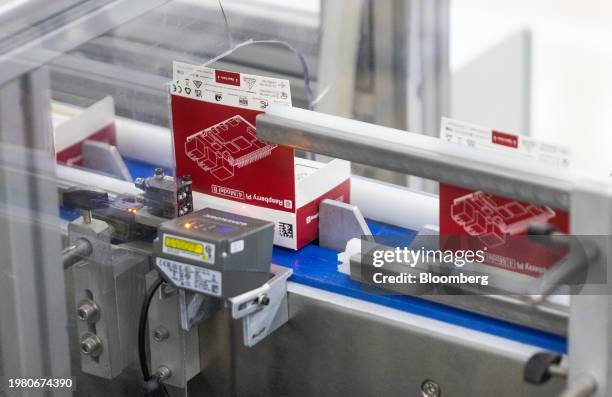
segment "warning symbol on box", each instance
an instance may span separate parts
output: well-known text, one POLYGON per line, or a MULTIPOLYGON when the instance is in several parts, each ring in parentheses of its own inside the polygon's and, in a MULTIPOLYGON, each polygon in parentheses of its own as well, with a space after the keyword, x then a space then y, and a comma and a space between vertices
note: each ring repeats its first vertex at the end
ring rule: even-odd
POLYGON ((256 81, 256 78, 244 77, 244 81, 247 85, 248 89, 252 89, 256 81))

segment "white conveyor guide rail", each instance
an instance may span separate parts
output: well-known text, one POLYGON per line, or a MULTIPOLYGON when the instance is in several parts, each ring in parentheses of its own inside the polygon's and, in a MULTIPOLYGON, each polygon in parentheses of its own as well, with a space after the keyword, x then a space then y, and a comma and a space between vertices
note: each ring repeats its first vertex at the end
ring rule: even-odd
MULTIPOLYGON (((366 217, 377 221, 415 230, 421 230, 425 225, 438 225, 438 200, 437 196, 421 192, 414 191, 407 188, 357 176, 351 176, 351 200, 353 204, 357 205, 366 217)), ((121 154, 130 158, 158 166, 173 168, 174 164, 173 146, 171 133, 169 129, 117 116, 116 120, 117 138, 117 146, 121 154)), ((85 183, 88 175, 96 181, 93 185, 114 193, 127 193, 126 189, 133 191, 138 191, 134 187, 115 179, 95 175, 88 172, 68 169, 60 165, 59 174, 69 181, 85 183)))
MULTIPOLYGON (((428 225, 438 225, 438 201, 437 197, 412 191, 408 189, 386 184, 360 177, 351 176, 351 200, 353 204, 357 205, 366 217, 380 222, 392 224, 409 229, 418 230, 428 225)), ((77 184, 83 184, 97 187, 113 194, 142 194, 132 183, 82 169, 60 165, 57 165, 57 171, 58 179, 61 186, 65 188, 77 184)), ((206 201, 200 193, 194 192, 194 197, 196 209, 206 207, 206 201)), ((149 163, 155 164, 152 158, 149 163)))

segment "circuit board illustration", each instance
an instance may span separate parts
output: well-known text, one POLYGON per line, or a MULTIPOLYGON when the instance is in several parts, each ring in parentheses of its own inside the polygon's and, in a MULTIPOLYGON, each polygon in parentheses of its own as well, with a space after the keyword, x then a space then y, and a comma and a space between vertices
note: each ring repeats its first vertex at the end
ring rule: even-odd
POLYGON ((185 143, 185 154, 203 170, 208 172, 218 180, 223 181, 233 177, 237 169, 245 167, 270 155, 276 146, 259 141, 256 136, 255 127, 240 116, 237 115, 196 133, 188 137, 185 143))
POLYGON ((480 191, 477 191, 455 199, 451 207, 451 218, 466 231, 469 235, 478 237, 487 247, 493 247, 502 244, 506 241, 506 236, 517 235, 525 232, 530 223, 545 223, 556 215, 555 211, 548 207, 544 206, 527 204, 494 196, 480 191))

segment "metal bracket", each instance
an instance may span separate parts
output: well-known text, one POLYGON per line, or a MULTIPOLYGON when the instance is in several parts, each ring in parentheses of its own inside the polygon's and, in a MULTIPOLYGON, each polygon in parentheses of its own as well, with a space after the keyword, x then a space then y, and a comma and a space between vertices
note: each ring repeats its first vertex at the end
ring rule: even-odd
POLYGON ((81 145, 83 164, 84 168, 90 168, 130 182, 133 180, 127 167, 116 146, 103 142, 92 140, 85 140, 81 145))
MULTIPOLYGON (((151 366, 153 370, 163 367, 170 369, 170 375, 163 380, 164 384, 180 388, 185 388, 188 382, 201 371, 198 326, 193 326, 187 331, 181 328, 181 316, 180 311, 182 291, 165 283, 156 293, 150 306, 148 319, 151 366)), ((146 277, 147 288, 155 282, 159 277, 157 270, 151 270, 146 277)))
POLYGON ((74 299, 77 304, 77 321, 76 326, 79 337, 81 367, 83 372, 108 379, 112 379, 116 377, 137 358, 137 350, 135 345, 138 316, 141 298, 144 294, 144 275, 148 267, 148 260, 147 256, 112 245, 110 241, 111 235, 108 225, 104 222, 94 219, 88 224, 81 219, 69 224, 69 237, 71 244, 83 239, 87 240, 91 246, 91 254, 71 267, 74 279, 74 299))
POLYGON ((179 307, 181 328, 185 331, 189 331, 193 327, 209 318, 215 313, 222 308, 222 300, 210 296, 195 292, 184 290, 179 290, 179 307))
POLYGON ((371 233, 360 210, 356 206, 335 200, 326 199, 321 202, 319 209, 319 245, 326 248, 330 248, 339 251, 344 251, 348 241, 354 238, 360 238, 364 235, 370 235, 371 233))
POLYGON ((272 278, 260 287, 229 299, 231 306, 232 317, 235 319, 243 319, 243 331, 244 345, 248 347, 252 347, 282 325, 288 321, 287 280, 293 273, 292 269, 275 265, 271 265, 271 270, 272 278))

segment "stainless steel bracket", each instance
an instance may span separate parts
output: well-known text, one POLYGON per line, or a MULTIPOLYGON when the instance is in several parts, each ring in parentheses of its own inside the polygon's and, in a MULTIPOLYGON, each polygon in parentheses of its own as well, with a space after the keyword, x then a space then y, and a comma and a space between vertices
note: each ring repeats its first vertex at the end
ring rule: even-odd
POLYGON ((271 265, 271 270, 272 278, 260 287, 229 299, 231 306, 231 311, 233 319, 242 319, 243 323, 243 336, 244 346, 251 347, 256 344, 288 321, 287 280, 293 273, 292 269, 275 265, 271 265))
POLYGON ((74 297, 77 315, 76 326, 79 338, 81 369, 86 373, 109 379, 115 378, 128 366, 136 362, 138 356, 135 344, 137 327, 138 311, 144 291, 144 276, 148 267, 148 256, 111 245, 111 231, 106 223, 95 219, 88 225, 82 219, 69 223, 69 238, 72 245, 84 238, 91 246, 91 253, 71 267, 74 279, 74 297))
POLYGON ((184 331, 188 331, 199 323, 208 319, 215 313, 221 309, 223 303, 220 299, 199 293, 185 290, 179 290, 179 303, 180 321, 181 327, 184 331))
POLYGON ((371 232, 361 212, 357 206, 334 200, 326 199, 321 202, 319 209, 319 245, 323 247, 334 249, 341 252, 345 249, 347 242, 353 238, 360 238, 364 235, 371 235, 371 232))
POLYGON ((121 179, 127 181, 131 182, 132 178, 128 169, 116 146, 103 142, 88 139, 83 142, 81 146, 82 150, 83 166, 86 168, 90 168, 121 179))
MULTIPOLYGON (((148 317, 150 353, 151 370, 155 372, 158 368, 165 367, 170 370, 170 374, 162 383, 180 388, 185 388, 188 382, 201 371, 199 347, 199 341, 198 326, 193 326, 188 330, 182 329, 180 311, 182 291, 168 284, 163 284, 156 293, 150 306, 148 317)), ((152 270, 146 275, 147 289, 160 277, 156 270, 152 270)))
MULTIPOLYGON (((156 294, 149 310, 149 340, 151 348, 151 368, 167 367, 171 374, 163 381, 166 384, 185 389, 188 381, 200 372, 198 324, 211 316, 218 310, 222 308, 223 300, 205 295, 177 289, 169 285, 164 285, 156 294)), ((272 277, 260 287, 229 299, 233 319, 242 319, 243 324, 244 344, 250 348, 288 321, 287 280, 293 272, 292 269, 271 265, 272 277)), ((157 271, 151 271, 147 276, 147 285, 151 285, 159 276, 157 271)))

